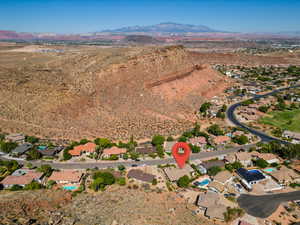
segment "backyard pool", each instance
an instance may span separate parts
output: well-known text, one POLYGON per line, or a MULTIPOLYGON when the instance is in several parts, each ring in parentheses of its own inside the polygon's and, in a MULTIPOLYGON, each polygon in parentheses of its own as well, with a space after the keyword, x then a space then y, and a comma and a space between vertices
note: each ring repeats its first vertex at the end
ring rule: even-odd
POLYGON ((38 148, 37 146, 38 150, 46 150, 47 148, 47 146, 38 146, 38 148))
POLYGON ((77 186, 63 186, 63 189, 66 190, 72 190, 70 191, 75 190, 77 189, 77 186))
POLYGON ((267 169, 262 170, 266 172, 271 173, 277 170, 276 168, 265 168, 267 169))
POLYGON ((209 184, 211 181, 210 179, 205 179, 201 181, 196 181, 194 184, 197 186, 199 186, 203 187, 209 184))

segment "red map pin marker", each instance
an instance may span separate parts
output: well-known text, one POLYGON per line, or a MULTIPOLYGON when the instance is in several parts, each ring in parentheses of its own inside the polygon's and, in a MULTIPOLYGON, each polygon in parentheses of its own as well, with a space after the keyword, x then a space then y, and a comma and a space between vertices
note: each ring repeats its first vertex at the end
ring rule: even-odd
POLYGON ((189 159, 191 151, 189 145, 187 143, 183 142, 177 142, 172 148, 172 154, 176 161, 180 169, 184 168, 186 161, 189 159), (180 151, 182 148, 183 152, 181 153, 180 151))

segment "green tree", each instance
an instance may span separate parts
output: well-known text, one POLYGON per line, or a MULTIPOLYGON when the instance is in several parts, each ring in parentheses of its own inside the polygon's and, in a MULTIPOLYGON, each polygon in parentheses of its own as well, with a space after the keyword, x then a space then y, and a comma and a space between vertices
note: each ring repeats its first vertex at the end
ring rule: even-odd
POLYGON ((152 185, 157 185, 158 181, 157 183, 157 179, 153 179, 152 181, 152 185))
POLYGON ((120 171, 124 171, 126 169, 124 165, 118 165, 118 170, 120 171))
POLYGON ((57 183, 53 180, 49 180, 47 183, 46 187, 49 189, 50 189, 57 183))
POLYGON ((263 159, 257 159, 259 160, 255 160, 254 163, 255 165, 261 168, 265 168, 269 166, 267 165, 269 165, 267 161, 263 159))
POLYGON ((104 178, 100 177, 99 177, 95 179, 94 180, 91 185, 91 188, 95 191, 97 191, 102 188, 102 190, 105 186, 104 182, 104 178))
POLYGON ((164 156, 164 149, 162 145, 158 145, 157 147, 156 145, 156 149, 157 155, 161 158, 165 157, 164 156))
POLYGON ((18 146, 17 143, 13 142, 5 142, 1 141, 0 144, 0 148, 3 152, 8 153, 9 153, 18 146))
POLYGON ((37 167, 37 171, 44 173, 46 177, 50 177, 53 171, 52 167, 51 166, 47 164, 45 164, 41 165, 38 169, 37 167))
POLYGON ((201 151, 200 147, 195 145, 189 144, 189 146, 191 149, 192 153, 199 153, 201 151))
POLYGON ((94 140, 94 142, 95 144, 100 146, 101 149, 109 148, 113 146, 113 144, 109 139, 105 138, 98 138, 94 140))
POLYGON ((244 135, 239 135, 241 136, 236 136, 232 138, 232 140, 233 142, 238 144, 240 145, 244 145, 248 143, 249 142, 248 137, 244 135))
POLYGON ((269 108, 268 106, 261 106, 257 109, 260 111, 264 113, 267 113, 269 108))
POLYGON ((220 125, 214 124, 207 128, 208 133, 212 134, 216 136, 224 135, 224 131, 218 126, 220 125))
POLYGON ((83 145, 89 142, 89 140, 85 139, 81 139, 79 143, 82 145, 83 145))
POLYGON ((178 138, 178 141, 181 142, 187 142, 187 137, 183 136, 182 136, 178 138))
POLYGON ((207 102, 206 102, 202 104, 199 110, 202 114, 206 114, 207 110, 211 107, 211 103, 207 102))
POLYGON ((35 181, 32 181, 32 182, 26 185, 25 185, 24 189, 27 190, 34 190, 41 189, 43 186, 39 183, 35 181))
POLYGON ((156 146, 161 145, 164 143, 165 139, 163 136, 159 135, 155 135, 154 137, 153 135, 152 142, 151 143, 156 146))
POLYGON ((113 175, 114 174, 112 174, 108 172, 104 172, 98 171, 99 172, 95 172, 93 176, 93 179, 96 179, 100 177, 104 179, 103 184, 106 185, 110 185, 115 183, 115 179, 113 175))
POLYGON ((202 133, 200 131, 200 125, 196 122, 194 127, 192 131, 193 136, 201 136, 198 134, 202 133))
POLYGON ((225 117, 225 113, 220 110, 219 110, 216 115, 217 119, 218 118, 224 119, 225 117))
POLYGON ((170 137, 167 137, 167 141, 169 142, 174 141, 174 138, 172 136, 168 136, 170 137))
POLYGON ((214 166, 210 168, 207 170, 208 175, 210 176, 214 176, 218 174, 218 173, 222 171, 222 169, 218 166, 214 166))
POLYGON ((38 138, 34 136, 26 136, 25 139, 25 141, 31 143, 31 144, 35 144, 35 143, 39 142, 39 138, 38 138))
POLYGON ((37 160, 41 158, 42 158, 42 154, 34 148, 32 149, 31 150, 27 152, 27 156, 26 159, 29 160, 37 160))
POLYGON ((231 172, 233 172, 233 171, 243 167, 243 166, 240 162, 236 161, 236 162, 230 164, 226 164, 225 166, 225 170, 226 169, 231 172))
POLYGON ((186 175, 181 177, 180 177, 177 182, 177 185, 180 187, 187 188, 189 186, 190 180, 188 176, 186 175))
POLYGON ((139 154, 136 152, 131 152, 130 154, 130 158, 133 160, 137 160, 139 158, 139 154))
POLYGON ((64 160, 68 160, 72 158, 72 156, 69 152, 70 149, 66 149, 68 148, 64 149, 63 154, 63 158, 64 160))

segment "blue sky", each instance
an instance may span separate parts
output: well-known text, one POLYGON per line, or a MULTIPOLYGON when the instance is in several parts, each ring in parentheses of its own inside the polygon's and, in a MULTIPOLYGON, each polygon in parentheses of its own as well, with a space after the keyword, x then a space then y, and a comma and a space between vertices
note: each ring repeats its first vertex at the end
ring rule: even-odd
POLYGON ((15 30, 21 32, 41 32, 74 33, 100 31, 105 29, 118 28, 125 26, 140 25, 150 25, 165 22, 173 22, 200 25, 205 25, 215 29, 228 31, 247 32, 266 32, 291 31, 300 30, 300 0, 0 0, 0 30, 15 30))

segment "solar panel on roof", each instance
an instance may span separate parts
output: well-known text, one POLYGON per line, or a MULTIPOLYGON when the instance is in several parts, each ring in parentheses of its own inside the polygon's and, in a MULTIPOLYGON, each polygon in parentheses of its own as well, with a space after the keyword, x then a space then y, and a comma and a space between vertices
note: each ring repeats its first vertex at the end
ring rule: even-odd
POLYGON ((237 170, 237 173, 242 177, 248 182, 256 181, 260 180, 265 179, 265 176, 258 170, 247 170, 243 168, 241 168, 237 170))

